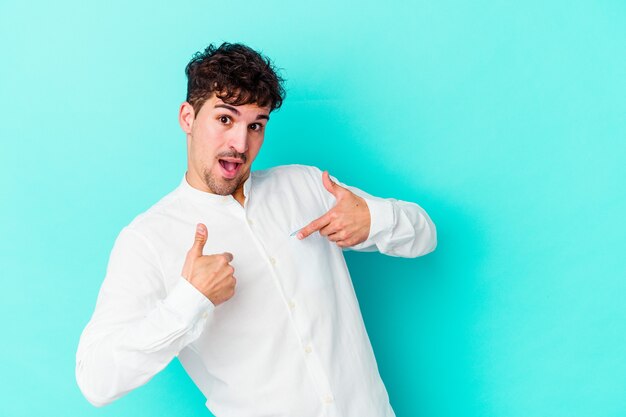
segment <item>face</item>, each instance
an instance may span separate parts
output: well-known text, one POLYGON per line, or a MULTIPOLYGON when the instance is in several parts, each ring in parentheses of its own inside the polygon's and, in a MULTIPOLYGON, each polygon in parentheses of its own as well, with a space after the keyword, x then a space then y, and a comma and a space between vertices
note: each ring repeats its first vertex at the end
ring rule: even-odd
POLYGON ((194 188, 220 195, 234 195, 238 200, 243 198, 243 184, 250 174, 250 168, 260 149, 264 139, 265 127, 269 119, 270 108, 249 104, 237 106, 230 105, 213 95, 202 106, 196 115, 191 105, 186 102, 181 105, 179 119, 181 127, 187 134, 188 164, 187 180, 194 188))

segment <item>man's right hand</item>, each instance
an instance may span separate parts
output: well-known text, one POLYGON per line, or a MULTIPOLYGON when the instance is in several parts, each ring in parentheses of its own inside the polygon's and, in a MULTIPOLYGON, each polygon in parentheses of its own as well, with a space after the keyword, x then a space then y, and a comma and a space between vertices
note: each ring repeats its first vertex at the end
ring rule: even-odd
POLYGON ((233 255, 227 252, 221 254, 207 255, 203 255, 203 249, 207 239, 207 229, 204 224, 199 223, 196 228, 195 239, 194 244, 188 252, 185 261, 182 272, 182 276, 201 292, 216 306, 229 299, 234 295, 236 280, 233 274, 235 269, 229 264, 233 259, 233 255))

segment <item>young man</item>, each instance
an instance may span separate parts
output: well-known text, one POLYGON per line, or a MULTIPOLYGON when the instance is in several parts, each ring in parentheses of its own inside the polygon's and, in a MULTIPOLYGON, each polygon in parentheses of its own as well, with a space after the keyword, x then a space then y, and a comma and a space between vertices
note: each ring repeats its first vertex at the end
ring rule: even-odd
POLYGON ((207 399, 206 406, 218 417, 261 416, 306 417, 310 416, 377 417, 394 415, 378 371, 341 249, 383 252, 394 256, 415 257, 431 252, 436 246, 436 228, 428 216, 417 204, 373 197, 357 189, 341 185, 316 168, 296 165, 251 172, 251 166, 263 143, 264 130, 272 111, 280 106, 285 95, 279 78, 268 60, 242 44, 224 44, 217 48, 210 46, 191 60, 186 69, 188 80, 187 101, 180 106, 179 122, 187 138, 188 168, 179 186, 122 230, 115 243, 93 316, 82 334, 77 353, 76 378, 83 393, 92 404, 101 406, 144 384, 176 356, 207 399))

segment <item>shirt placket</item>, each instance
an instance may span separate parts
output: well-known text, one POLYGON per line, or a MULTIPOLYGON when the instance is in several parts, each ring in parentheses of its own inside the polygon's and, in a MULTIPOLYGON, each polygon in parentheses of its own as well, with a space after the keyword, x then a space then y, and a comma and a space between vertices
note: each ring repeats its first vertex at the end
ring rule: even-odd
POLYGON ((334 403, 335 399, 330 387, 329 381, 316 350, 314 336, 307 330, 302 327, 309 329, 311 326, 302 326, 298 324, 308 321, 302 309, 298 309, 297 300, 286 293, 282 284, 281 273, 281 263, 282 261, 280 253, 269 253, 265 245, 253 218, 248 215, 249 209, 245 206, 239 210, 255 245, 257 249, 266 262, 276 289, 279 293, 284 305, 294 332, 299 341, 301 349, 301 354, 313 383, 317 391, 317 395, 320 401, 325 407, 324 415, 329 415, 330 409, 334 403))

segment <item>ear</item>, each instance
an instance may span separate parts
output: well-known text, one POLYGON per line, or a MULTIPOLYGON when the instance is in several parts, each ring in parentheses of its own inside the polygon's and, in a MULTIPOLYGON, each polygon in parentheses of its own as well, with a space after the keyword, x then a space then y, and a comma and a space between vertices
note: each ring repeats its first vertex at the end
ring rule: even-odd
POLYGON ((188 134, 191 134, 193 124, 195 117, 195 113, 192 105, 185 101, 185 102, 181 104, 179 111, 179 123, 183 131, 188 134))

